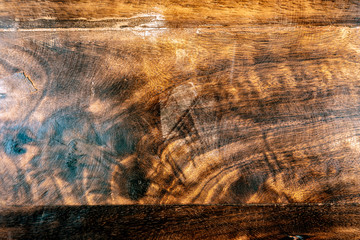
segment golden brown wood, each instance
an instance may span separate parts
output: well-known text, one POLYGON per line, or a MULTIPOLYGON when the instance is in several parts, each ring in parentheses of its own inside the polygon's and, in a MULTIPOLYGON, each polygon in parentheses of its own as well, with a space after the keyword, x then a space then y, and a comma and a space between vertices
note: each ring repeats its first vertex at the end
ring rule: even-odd
MULTIPOLYGON (((161 1, 151 0, 147 1, 129 0, 125 1, 101 0, 89 1, 85 0, 45 1, 29 0, 31 1, 3 0, 0 4, 0 19, 3 27, 16 27, 59 26, 68 27, 72 24, 69 20, 78 19, 82 21, 76 25, 90 26, 84 20, 102 20, 105 26, 118 26, 123 27, 136 25, 150 18, 157 21, 156 27, 162 26, 171 27, 228 27, 240 25, 250 25, 258 24, 262 25, 285 24, 336 25, 359 25, 360 4, 355 0, 301 0, 297 1, 277 0, 243 0, 239 1, 219 0, 191 0, 181 1, 165 0, 161 1), (119 25, 111 24, 114 19, 118 21, 119 25), (49 21, 54 19, 59 21, 49 21), (66 23, 61 23, 62 19, 66 23)), ((141 26, 154 27, 154 23, 141 26)))
POLYGON ((1 113, 2 149, 1 173, 2 187, 0 196, 2 205, 17 204, 23 205, 54 204, 139 204, 240 203, 344 202, 359 202, 359 125, 359 54, 359 29, 344 27, 264 27, 255 30, 247 27, 223 31, 219 29, 168 29, 109 31, 66 31, 4 32, 0 34, 1 80, 21 76, 25 85, 30 80, 37 92, 22 92, 4 97, 6 110, 1 113))
POLYGON ((359 152, 360 63, 359 19, 360 4, 353 0, 303 0, 299 1, 265 0, 230 1, 86 1, 19 1, 0 1, 0 207, 0 239, 7 239, 283 239, 359 239, 359 152), (48 206, 53 205, 93 205, 98 204, 123 206, 48 206), (172 205, 168 204, 219 204, 215 205, 172 205))

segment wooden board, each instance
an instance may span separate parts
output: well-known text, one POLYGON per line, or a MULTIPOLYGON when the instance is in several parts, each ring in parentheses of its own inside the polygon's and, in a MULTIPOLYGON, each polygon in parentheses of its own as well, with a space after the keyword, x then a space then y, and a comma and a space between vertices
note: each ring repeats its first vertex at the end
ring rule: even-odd
POLYGON ((1 80, 4 87, 15 88, 10 83, 17 84, 18 90, 4 90, 2 120, 2 191, 1 204, 118 204, 261 203, 326 202, 359 202, 359 86, 359 29, 344 27, 265 27, 255 30, 246 27, 223 31, 216 29, 172 29, 128 31, 68 31, 4 32, 0 34, 1 50, 0 54, 1 80))
POLYGON ((297 1, 277 0, 237 0, 233 1, 227 0, 164 0, 160 1, 152 0, 143 1, 137 0, 96 0, 92 1, 82 0, 69 0, 61 1, 51 0, 43 1, 31 0, 25 1, 7 0, 0 2, 0 17, 3 27, 35 27, 41 25, 70 27, 66 24, 71 24, 71 20, 82 20, 83 26, 90 26, 83 20, 103 21, 104 27, 109 26, 110 22, 115 20, 119 21, 121 27, 133 26, 151 18, 168 27, 219 27, 224 28, 241 25, 257 25, 290 24, 331 25, 359 25, 359 19, 360 3, 355 0, 301 0, 297 1))
POLYGON ((237 206, 186 206, 182 205, 172 206, 90 206, 68 207, 41 207, 21 209, 3 209, 0 214, 0 239, 159 239, 182 239, 186 240, 201 239, 221 239, 226 240, 230 239, 245 240, 325 240, 334 239, 341 240, 358 239, 360 232, 360 222, 359 205, 295 205, 291 205, 237 206))
POLYGON ((350 0, 312 0, 290 1, 261 0, 237 1, 12 1, 0 1, 0 207, 0 239, 84 239, 124 238, 132 239, 355 239, 359 237, 360 170, 359 157, 360 61, 359 2, 350 0))

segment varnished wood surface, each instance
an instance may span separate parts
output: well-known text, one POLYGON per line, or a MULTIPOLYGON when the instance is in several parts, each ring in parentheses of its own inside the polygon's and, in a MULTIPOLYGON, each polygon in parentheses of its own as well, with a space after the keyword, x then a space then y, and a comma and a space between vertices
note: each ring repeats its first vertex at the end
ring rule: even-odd
POLYGON ((359 202, 359 139, 359 28, 327 27, 263 27, 255 30, 247 27, 224 31, 217 29, 173 29, 117 31, 64 31, 6 32, 0 33, 0 77, 3 90, 1 121, 1 171, 2 187, 0 197, 1 205, 86 204, 180 204, 332 202, 359 202))
POLYGON ((360 239, 359 210, 360 193, 359 136, 360 51, 359 2, 351 0, 317 0, 283 1, 272 0, 222 1, 0 1, 0 239, 296 239, 360 239), (197 205, 174 205, 170 204, 201 204, 197 205))
POLYGON ((84 20, 103 20, 104 26, 113 25, 108 21, 115 18, 119 23, 118 27, 134 26, 134 21, 141 22, 147 18, 155 18, 159 26, 172 27, 227 27, 248 24, 285 24, 336 25, 340 24, 353 25, 359 25, 359 19, 360 3, 355 0, 301 0, 297 1, 275 0, 245 0, 240 1, 218 0, 198 0, 178 1, 168 0, 158 1, 154 0, 144 1, 133 0, 127 1, 98 0, 94 1, 80 0, 72 1, 68 0, 62 1, 38 1, 34 0, 26 1, 8 0, 0 2, 0 20, 1 26, 7 28, 49 26, 64 26, 70 24, 69 20, 79 19, 84 20), (64 20, 66 24, 56 21, 49 24, 49 20, 64 20))
POLYGON ((266 1, 198 1, 188 2, 94 1, 1 1, 0 66, 1 184, 0 205, 34 205, 63 204, 67 205, 106 204, 194 204, 297 203, 359 203, 359 191, 359 54, 358 1, 266 1))
POLYGON ((335 239, 340 240, 359 239, 360 233, 360 212, 359 205, 333 205, 329 204, 313 205, 295 205, 236 206, 140 206, 114 206, 46 207, 2 209, 0 213, 0 239, 155 239, 159 240, 164 239, 218 239, 257 240, 329 240, 335 239))

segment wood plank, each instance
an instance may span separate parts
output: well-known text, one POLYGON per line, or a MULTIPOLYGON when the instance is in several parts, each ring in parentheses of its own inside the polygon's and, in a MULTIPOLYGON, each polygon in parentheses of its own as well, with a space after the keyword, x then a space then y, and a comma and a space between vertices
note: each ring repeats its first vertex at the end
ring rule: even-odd
POLYGON ((0 239, 6 239, 153 239, 211 239, 272 240, 300 240, 307 239, 311 240, 330 239, 346 240, 359 238, 360 232, 360 210, 359 205, 342 205, 322 204, 320 205, 301 205, 215 206, 121 206, 90 206, 68 207, 60 206, 52 207, 12 208, 6 210, 2 209, 0 213, 0 239))
POLYGON ((262 0, 230 1, 225 0, 191 1, 86 1, 36 1, 0 0, 0 239, 264 239, 356 239, 360 237, 359 124, 359 95, 360 3, 350 0, 306 0, 296 1, 262 0))
POLYGON ((256 29, 246 26, 224 31, 217 29, 137 29, 118 31, 66 31, 0 32, 1 145, 0 178, 1 182, 0 205, 15 205, 152 204, 191 204, 300 203, 359 202, 359 99, 359 46, 359 29, 346 27, 266 26, 256 29))
POLYGON ((348 0, 335 0, 331 1, 315 0, 288 1, 284 0, 248 0, 244 1, 210 0, 175 1, 171 0, 156 1, 120 0, 116 1, 108 0, 101 0, 89 1, 85 0, 69 1, 33 1, 1 0, 0 5, 0 27, 6 28, 61 27, 91 26, 96 27, 99 23, 87 22, 83 20, 99 20, 102 25, 116 27, 130 27, 144 21, 144 19, 153 19, 146 24, 142 23, 140 27, 228 27, 242 25, 271 24, 283 24, 287 25, 296 24, 325 25, 359 25, 359 17, 360 5, 358 1, 348 0))

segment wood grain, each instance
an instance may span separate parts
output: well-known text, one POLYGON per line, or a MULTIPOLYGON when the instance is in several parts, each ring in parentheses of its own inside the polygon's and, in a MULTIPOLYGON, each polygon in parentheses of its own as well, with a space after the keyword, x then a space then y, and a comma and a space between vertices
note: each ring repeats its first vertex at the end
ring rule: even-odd
POLYGON ((160 239, 215 239, 266 240, 301 240, 305 239, 314 240, 324 240, 335 239, 339 240, 358 239, 360 228, 360 212, 359 205, 334 205, 330 204, 312 205, 295 205, 236 206, 136 206, 115 206, 43 207, 2 209, 0 216, 0 239, 160 239))
POLYGON ((264 26, 256 29, 246 26, 223 30, 219 28, 185 28, 131 29, 115 31, 96 30, 76 31, 20 31, 0 33, 0 84, 8 79, 19 82, 19 89, 12 93, 3 89, 1 101, 6 108, 0 114, 1 134, 1 182, 0 205, 6 205, 143 204, 194 204, 297 203, 359 203, 359 86, 359 28, 346 26, 297 26, 264 26), (36 91, 23 91, 30 81, 36 91))
POLYGON ((360 167, 359 161, 360 57, 360 3, 353 0, 303 0, 297 1, 263 0, 230 1, 224 0, 162 1, 56 0, 36 1, 0 0, 0 239, 280 239, 359 239, 360 167))
POLYGON ((81 0, 72 1, 68 0, 64 1, 42 1, 32 0, 28 1, 9 0, 0 2, 0 25, 4 28, 71 27, 102 26, 93 21, 100 21, 103 27, 132 27, 140 23, 142 27, 157 27, 161 26, 170 27, 221 27, 225 28, 243 25, 272 25, 276 24, 287 25, 295 24, 300 25, 304 24, 317 25, 359 25, 359 19, 360 3, 355 0, 303 0, 297 1, 275 0, 246 0, 239 1, 217 0, 201 0, 181 1, 167 0, 159 1, 151 0, 147 1, 129 0, 125 1, 121 0, 97 0, 93 1, 81 0), (147 19, 152 19, 158 23, 145 24, 141 23, 147 19), (91 20, 91 23, 83 20, 91 20))

